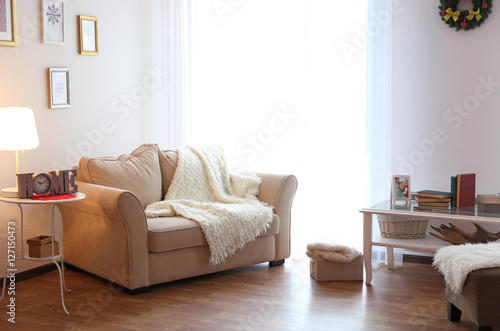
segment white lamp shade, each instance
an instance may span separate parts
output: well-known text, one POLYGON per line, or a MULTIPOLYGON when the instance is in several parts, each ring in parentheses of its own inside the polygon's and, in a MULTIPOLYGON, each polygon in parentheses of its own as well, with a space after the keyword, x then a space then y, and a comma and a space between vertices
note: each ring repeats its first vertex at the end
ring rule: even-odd
POLYGON ((34 149, 39 145, 39 141, 34 116, 32 110, 25 107, 10 107, 8 108, 0 108, 0 150, 15 151, 20 151, 34 149))

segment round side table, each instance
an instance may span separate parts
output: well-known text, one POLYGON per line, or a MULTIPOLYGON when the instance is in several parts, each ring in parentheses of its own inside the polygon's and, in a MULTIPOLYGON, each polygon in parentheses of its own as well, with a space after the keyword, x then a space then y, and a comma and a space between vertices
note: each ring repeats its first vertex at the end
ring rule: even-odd
MULTIPOLYGON (((7 271, 16 273, 15 265, 15 261, 21 260, 44 261, 50 261, 54 263, 58 269, 60 280, 61 300, 64 311, 69 315, 69 313, 65 306, 64 299, 64 289, 69 292, 71 291, 66 286, 64 276, 64 265, 63 248, 59 254, 55 254, 54 250, 55 240, 55 226, 54 211, 57 204, 66 203, 80 200, 86 197, 84 193, 77 192, 75 197, 67 199, 41 200, 12 198, 0 197, 1 202, 17 204, 19 206, 21 215, 21 257, 17 257, 15 253, 15 246, 11 247, 10 241, 8 247, 9 252, 7 264, 5 270, 2 293, 0 301, 4 298, 5 292, 7 276, 7 271), (50 256, 46 257, 37 258, 29 256, 29 253, 24 254, 24 224, 23 205, 43 205, 45 204, 52 204, 51 215, 51 244, 52 248, 50 256), (61 267, 56 261, 61 260, 61 267), (11 249, 14 253, 12 256, 10 252, 11 249)), ((14 226, 14 231, 16 231, 14 226)))

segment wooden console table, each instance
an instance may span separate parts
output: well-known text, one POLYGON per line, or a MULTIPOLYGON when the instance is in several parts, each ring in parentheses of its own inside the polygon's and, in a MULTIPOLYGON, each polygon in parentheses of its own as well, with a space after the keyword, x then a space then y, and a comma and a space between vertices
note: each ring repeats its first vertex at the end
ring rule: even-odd
POLYGON ((442 220, 448 223, 452 221, 471 222, 500 225, 500 214, 486 213, 478 213, 477 208, 434 208, 430 207, 423 209, 417 208, 417 204, 412 201, 412 205, 406 206, 400 205, 391 209, 390 200, 370 208, 366 208, 359 210, 363 215, 363 250, 366 274, 365 283, 370 285, 372 278, 372 246, 382 246, 387 248, 388 268, 392 270, 394 261, 393 248, 400 248, 424 252, 435 253, 439 248, 450 245, 446 242, 438 239, 428 234, 422 239, 393 239, 383 238, 379 235, 373 237, 373 231, 374 215, 385 215, 419 217, 442 220))

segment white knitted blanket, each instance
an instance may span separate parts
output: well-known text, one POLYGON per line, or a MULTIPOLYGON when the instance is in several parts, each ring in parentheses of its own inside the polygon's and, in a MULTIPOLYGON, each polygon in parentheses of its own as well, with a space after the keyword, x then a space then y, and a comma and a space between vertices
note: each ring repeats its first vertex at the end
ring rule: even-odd
POLYGON ((177 167, 171 184, 166 195, 165 200, 148 205, 145 211, 147 217, 160 217, 180 215, 193 220, 200 224, 211 251, 210 264, 214 265, 222 263, 238 249, 242 248, 247 243, 252 241, 268 227, 273 217, 273 207, 266 204, 256 198, 259 191, 260 179, 256 174, 240 174, 230 173, 227 166, 221 149, 216 146, 202 146, 197 148, 193 147, 183 147, 176 150, 179 157, 177 167))
POLYGON ((444 276, 451 289, 456 293, 460 293, 468 275, 472 271, 479 269, 491 268, 496 267, 500 267, 500 243, 493 242, 485 244, 467 244, 455 246, 447 246, 439 249, 435 255, 433 263, 444 276))

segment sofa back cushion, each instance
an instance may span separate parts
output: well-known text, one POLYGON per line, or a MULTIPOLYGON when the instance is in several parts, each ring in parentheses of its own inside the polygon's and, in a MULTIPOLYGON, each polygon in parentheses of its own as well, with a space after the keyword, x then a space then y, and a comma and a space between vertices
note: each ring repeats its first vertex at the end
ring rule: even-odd
POLYGON ((129 155, 122 155, 117 158, 113 157, 81 158, 79 165, 81 178, 86 182, 111 187, 118 188, 130 191, 136 195, 144 207, 154 202, 162 200, 162 174, 160 169, 159 154, 158 152, 159 148, 156 144, 143 144, 129 155))
POLYGON ((176 151, 172 150, 161 150, 158 146, 158 153, 161 172, 162 178, 162 197, 164 198, 170 185, 171 184, 178 161, 178 155, 176 151))

